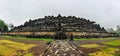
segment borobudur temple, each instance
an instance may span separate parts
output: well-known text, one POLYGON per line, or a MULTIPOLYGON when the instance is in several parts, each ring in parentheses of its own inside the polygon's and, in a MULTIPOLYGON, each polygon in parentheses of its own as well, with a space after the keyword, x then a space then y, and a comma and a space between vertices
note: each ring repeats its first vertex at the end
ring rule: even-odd
POLYGON ((43 18, 36 19, 34 20, 30 20, 24 23, 24 25, 19 25, 21 26, 16 27, 10 31, 60 31, 67 32, 65 31, 70 32, 68 31, 73 32, 71 31, 78 32, 98 32, 105 33, 106 31, 103 26, 102 28, 99 24, 97 24, 93 21, 91 21, 86 19, 73 16, 67 16, 69 17, 61 16, 60 13, 57 17, 51 16, 46 16, 43 18))
POLYGON ((74 37, 103 37, 114 36, 116 35, 107 33, 105 29, 95 22, 93 21, 88 20, 84 18, 81 18, 73 16, 61 16, 60 14, 57 16, 46 16, 43 18, 36 19, 27 21, 22 25, 16 27, 10 31, 8 32, 3 33, 3 34, 16 35, 27 36, 38 37, 42 37, 40 36, 45 37, 54 37, 63 39, 64 38, 73 36, 74 37))

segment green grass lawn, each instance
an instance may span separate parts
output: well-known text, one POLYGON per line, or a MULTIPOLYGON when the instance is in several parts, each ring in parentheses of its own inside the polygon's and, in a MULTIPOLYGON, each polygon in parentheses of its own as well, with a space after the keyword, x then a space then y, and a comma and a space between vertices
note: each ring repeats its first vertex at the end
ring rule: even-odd
POLYGON ((103 38, 87 38, 83 37, 85 38, 74 38, 74 40, 101 40, 112 39, 117 39, 115 37, 103 38))
POLYGON ((74 39, 77 40, 101 40, 112 39, 112 40, 108 42, 106 42, 102 43, 107 45, 92 44, 86 44, 80 45, 81 47, 86 48, 96 48, 101 50, 98 51, 93 53, 89 53, 89 56, 120 56, 120 53, 118 53, 120 50, 120 48, 119 48, 115 46, 120 46, 120 39, 119 38, 115 38, 112 37, 108 38, 94 38, 84 39, 86 38, 80 39, 74 39), (111 46, 108 46, 109 45, 111 46))
POLYGON ((105 45, 93 44, 84 44, 79 46, 82 46, 80 47, 87 48, 95 48, 100 50, 93 53, 89 53, 89 56, 118 56, 120 53, 115 53, 118 52, 120 49, 119 48, 107 46, 105 45))
POLYGON ((103 43, 105 44, 113 46, 120 46, 120 38, 119 40, 115 40, 103 43))
MULTIPOLYGON (((83 47, 83 48, 96 48, 96 49, 99 49, 99 51, 93 53, 89 53, 89 56, 120 56, 120 53, 118 53, 120 51, 120 49, 116 47, 113 46, 99 45, 99 44, 83 44, 83 45, 80 45, 81 47, 83 47)), ((112 43, 112 44, 116 42, 120 41, 120 40, 114 40, 114 41, 111 41, 106 43, 110 43, 110 44, 112 43), (110 43, 111 42, 111 43, 110 43)), ((117 43, 118 44, 118 43, 117 43)), ((116 45, 115 46, 116 46, 116 45)))
POLYGON ((21 36, 13 36, 1 35, 5 38, 14 38, 26 40, 38 40, 49 41, 53 41, 53 39, 49 38, 42 38, 36 37, 38 38, 28 38, 21 36))

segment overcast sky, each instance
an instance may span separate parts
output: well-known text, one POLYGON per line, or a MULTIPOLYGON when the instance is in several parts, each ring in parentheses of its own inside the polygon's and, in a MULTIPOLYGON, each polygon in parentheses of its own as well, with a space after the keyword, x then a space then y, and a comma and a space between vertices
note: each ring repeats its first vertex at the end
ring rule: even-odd
POLYGON ((55 15, 55 16, 59 14, 59 13, 64 16, 73 15, 71 16, 83 17, 87 19, 90 19, 91 21, 95 21, 102 26, 104 26, 106 28, 114 28, 117 26, 115 25, 120 25, 120 0, 0 0, 0 19, 4 20, 7 23, 12 23, 17 26, 23 24, 24 22, 30 20, 28 19, 33 19, 42 18, 46 15, 55 15))

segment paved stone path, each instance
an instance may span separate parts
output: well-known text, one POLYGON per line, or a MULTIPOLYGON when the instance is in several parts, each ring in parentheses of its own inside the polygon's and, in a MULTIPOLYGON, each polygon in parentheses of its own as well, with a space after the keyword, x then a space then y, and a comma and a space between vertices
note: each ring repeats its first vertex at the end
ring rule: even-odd
POLYGON ((71 43, 73 42, 69 42, 62 40, 57 40, 55 41, 49 45, 49 46, 42 55, 39 56, 84 56, 82 51, 76 49, 78 48, 74 47, 76 46, 71 43))

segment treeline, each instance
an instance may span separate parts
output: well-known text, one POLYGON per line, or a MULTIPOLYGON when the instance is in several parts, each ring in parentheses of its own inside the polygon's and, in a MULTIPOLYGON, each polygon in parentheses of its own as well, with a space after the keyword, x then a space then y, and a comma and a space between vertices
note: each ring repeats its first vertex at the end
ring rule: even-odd
POLYGON ((115 29, 111 28, 107 28, 106 30, 108 33, 112 33, 116 34, 120 36, 120 25, 118 25, 118 27, 117 25, 115 29))

